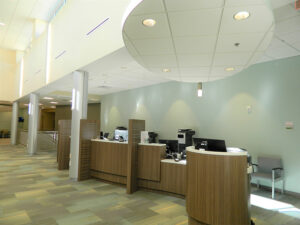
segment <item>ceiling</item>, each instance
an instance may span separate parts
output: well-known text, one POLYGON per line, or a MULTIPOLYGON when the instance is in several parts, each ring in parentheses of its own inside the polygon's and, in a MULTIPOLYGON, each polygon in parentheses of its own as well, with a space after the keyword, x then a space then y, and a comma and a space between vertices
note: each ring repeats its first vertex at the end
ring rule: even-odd
POLYGON ((262 55, 267 48, 273 36, 274 24, 274 20, 272 10, 264 1, 258 0, 188 0, 184 1, 178 0, 144 0, 135 8, 127 18, 123 30, 123 36, 125 45, 132 56, 143 66, 153 72, 159 73, 169 79, 186 82, 205 82, 223 78, 230 76, 238 72, 252 64, 262 55), (250 12, 250 16, 245 20, 238 21, 233 18, 236 13, 241 11, 246 11, 250 12), (143 25, 143 21, 150 18, 156 20, 156 25, 152 27, 147 27, 143 25), (225 70, 232 67, 230 71, 225 70))
MULTIPOLYGON (((101 98, 100 96, 103 95, 146 86, 152 85, 169 81, 157 74, 148 71, 137 63, 129 54, 125 47, 123 47, 115 52, 88 65, 88 66, 81 68, 81 70, 87 71, 89 75, 89 86, 88 90, 89 94, 89 103, 93 103, 100 102, 101 98)), ((70 103, 73 84, 72 74, 70 74, 42 88, 36 92, 40 97, 40 102, 47 107, 55 105, 66 105, 70 103), (50 97, 54 99, 49 100, 43 99, 45 97, 50 97), (50 104, 54 101, 59 103, 57 104, 50 104)), ((28 95, 18 100, 22 105, 29 103, 29 97, 28 95)))
POLYGON ((18 50, 24 51, 28 46, 32 39, 32 35, 34 26, 35 19, 46 21, 49 21, 55 12, 64 1, 62 0, 0 0, 0 22, 5 24, 5 26, 0 26, 0 47, 5 49, 18 50))

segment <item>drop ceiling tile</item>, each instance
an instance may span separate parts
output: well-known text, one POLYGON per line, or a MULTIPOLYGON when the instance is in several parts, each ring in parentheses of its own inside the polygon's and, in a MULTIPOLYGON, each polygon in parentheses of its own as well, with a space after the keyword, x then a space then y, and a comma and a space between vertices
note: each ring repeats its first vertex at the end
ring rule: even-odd
POLYGON ((216 35, 218 31, 221 14, 221 9, 207 9, 203 10, 183 12, 170 12, 169 14, 170 26, 172 31, 173 37, 199 36, 208 35, 216 35), (191 26, 189 21, 197 21, 197 26, 191 26), (212 18, 208 21, 207 18, 212 18))
MULTIPOLYGON (((207 77, 202 77, 196 78, 192 77, 190 78, 184 78, 184 82, 196 83, 203 82, 208 82, 209 80, 209 78, 207 77)), ((196 95, 196 92, 195 93, 196 95)))
POLYGON ((292 46, 298 50, 299 52, 299 56, 300 54, 300 38, 299 41, 292 44, 292 46))
POLYGON ((289 57, 296 56, 300 54, 300 52, 294 49, 287 45, 283 46, 285 47, 274 48, 270 48, 264 53, 268 56, 277 59, 289 57))
POLYGON ((269 31, 271 32, 268 32, 264 38, 264 39, 261 43, 258 49, 258 51, 265 51, 270 45, 270 44, 274 38, 274 31, 269 31))
POLYGON ((175 55, 148 55, 150 56, 146 55, 148 56, 143 56, 143 60, 145 64, 149 67, 157 67, 162 69, 165 68, 177 67, 177 63, 175 55))
POLYGON ((170 11, 175 11, 192 10, 196 10, 208 8, 218 8, 223 7, 224 4, 224 0, 189 0, 179 1, 169 0, 165 0, 167 10, 170 11))
POLYGON ((190 67, 186 68, 188 67, 182 68, 184 67, 180 68, 180 73, 182 77, 206 77, 210 74, 209 73, 210 68, 208 67, 190 67))
POLYGON ((213 55, 214 54, 179 54, 181 55, 177 55, 178 61, 178 63, 180 67, 203 67, 210 66, 212 61, 213 55))
POLYGON ((256 63, 264 56, 264 52, 256 52, 249 61, 247 66, 249 66, 256 63))
POLYGON ((152 15, 142 16, 130 16, 126 21, 124 26, 124 30, 126 30, 126 33, 129 38, 134 39, 139 39, 160 38, 169 37, 171 36, 170 32, 167 18, 165 14, 150 14, 152 15), (156 20, 156 25, 153 27, 147 27, 142 24, 143 20, 149 18, 151 18, 155 20, 156 20))
POLYGON ((197 37, 175 37, 174 40, 176 51, 179 54, 183 54, 188 53, 186 54, 201 53, 212 53, 214 50, 216 42, 216 36, 199 36, 197 37))
POLYGON ((126 44, 127 49, 129 52, 133 57, 137 57, 139 55, 135 48, 131 43, 130 41, 126 40, 124 40, 125 46, 126 44))
POLYGON ((295 7, 289 4, 282 7, 275 9, 274 8, 274 13, 275 21, 278 22, 289 19, 292 17, 298 16, 300 15, 299 11, 295 10, 295 7))
POLYGON ((293 31, 289 33, 282 35, 278 36, 286 42, 290 44, 292 44, 298 42, 299 42, 300 38, 300 30, 296 31, 293 31))
POLYGON ((228 53, 216 53, 215 56, 214 61, 214 65, 217 66, 226 66, 231 67, 231 65, 236 65, 243 66, 247 64, 248 62, 248 61, 252 55, 252 53, 236 53, 232 54, 228 53))
POLYGON ((226 0, 225 7, 243 6, 247 6, 260 5, 264 5, 266 4, 265 1, 259 0, 241 0, 243 1, 239 0, 226 0))
POLYGON ((223 79, 227 78, 228 77, 224 77, 220 76, 222 77, 216 76, 210 76, 208 79, 209 83, 210 82, 223 79))
POLYGON ((163 54, 175 54, 173 46, 172 39, 170 38, 159 38, 155 39, 149 39, 133 40, 133 44, 138 50, 140 55, 144 55, 163 54))
POLYGON ((277 8, 283 7, 283 6, 291 3, 295 3, 295 0, 273 0, 271 1, 272 5, 272 6, 274 9, 277 8))
POLYGON ((272 11, 266 8, 268 6, 261 5, 259 6, 236 7, 226 8, 224 10, 223 17, 220 32, 220 34, 228 34, 245 33, 249 33, 250 30, 253 33, 260 33, 264 32, 269 29, 272 25, 273 23, 273 19, 272 21, 273 16, 272 11), (234 15, 240 11, 246 11, 250 12, 250 15, 248 19, 239 21, 234 20, 234 15), (269 11, 270 15, 266 15, 266 10, 269 11))
POLYGON ((152 14, 164 12, 164 6, 162 0, 152 0, 150 1, 143 1, 138 5, 136 7, 131 15, 137 15, 148 14, 152 14))
POLYGON ((279 36, 287 34, 291 32, 295 32, 300 30, 300 25, 299 27, 300 21, 300 16, 296 16, 286 20, 279 22, 276 24, 276 28, 275 33, 279 36))
POLYGON ((257 48, 263 39, 264 37, 264 33, 258 33, 252 34, 254 33, 251 33, 247 34, 242 34, 224 35, 220 35, 218 41, 217 45, 216 52, 220 53, 231 52, 231 53, 238 52, 248 52, 252 51, 257 48), (237 43, 241 44, 237 47, 235 46, 236 42, 237 43))
POLYGON ((274 59, 270 57, 265 55, 261 55, 263 56, 259 59, 258 59, 256 63, 260 63, 267 62, 272 60, 274 59))

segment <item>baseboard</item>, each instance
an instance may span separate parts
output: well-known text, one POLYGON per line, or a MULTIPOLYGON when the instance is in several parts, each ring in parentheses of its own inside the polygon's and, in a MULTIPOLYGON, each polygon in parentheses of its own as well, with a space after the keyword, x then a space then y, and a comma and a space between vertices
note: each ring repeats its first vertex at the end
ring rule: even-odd
MULTIPOLYGON (((300 193, 290 191, 284 190, 284 194, 299 198, 300 198, 300 193)), ((268 191, 272 191, 272 188, 268 186, 264 185, 260 185, 262 184, 259 185, 260 189, 268 191)), ((277 193, 281 193, 281 189, 277 188, 275 188, 275 192, 277 193)), ((251 187, 257 187, 257 186, 254 182, 253 184, 252 182, 251 187)))

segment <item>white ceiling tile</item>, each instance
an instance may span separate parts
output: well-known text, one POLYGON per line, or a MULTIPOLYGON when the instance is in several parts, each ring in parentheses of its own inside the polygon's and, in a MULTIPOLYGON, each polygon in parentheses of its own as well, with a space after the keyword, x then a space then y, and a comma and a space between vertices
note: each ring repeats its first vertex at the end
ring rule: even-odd
POLYGON ((300 29, 300 25, 299 27, 300 21, 300 16, 296 16, 286 20, 279 22, 276 24, 276 28, 275 33, 280 36, 292 32, 299 31, 300 29))
POLYGON ((289 18, 293 17, 298 16, 300 15, 299 11, 295 10, 294 4, 293 6, 289 4, 282 7, 275 9, 274 8, 274 13, 275 21, 278 22, 289 19, 289 18))
POLYGON ((216 35, 218 31, 221 13, 221 9, 206 9, 204 10, 193 11, 183 12, 170 12, 169 15, 170 25, 172 32, 173 37, 188 36, 193 36, 212 35, 216 35), (191 26, 191 21, 197 21, 196 26, 191 26), (208 17, 211 20, 207 20, 208 17))
POLYGON ((164 68, 177 67, 177 63, 175 55, 151 55, 153 56, 145 55, 147 56, 143 56, 143 60, 145 64, 149 67, 153 67, 164 68))
POLYGON ((272 5, 274 9, 277 8, 279 8, 283 6, 291 3, 295 3, 295 0, 271 0, 272 5))
POLYGON ((273 23, 273 16, 272 11, 267 8, 267 6, 261 5, 257 6, 237 7, 225 8, 224 11, 223 16, 220 33, 223 34, 247 33, 257 33, 257 32, 261 33, 265 32, 270 29, 273 23), (237 21, 233 18, 235 14, 240 11, 246 11, 250 12, 250 16, 245 20, 237 21))
POLYGON ((128 37, 132 39, 142 39, 155 38, 159 38, 170 37, 171 35, 169 29, 168 21, 166 15, 164 14, 150 14, 152 15, 142 16, 130 16, 126 21, 124 28, 128 37), (156 25, 153 27, 147 27, 142 24, 143 20, 149 18, 151 18, 155 20, 156 20, 156 25))
POLYGON ((296 31, 293 31, 289 33, 283 34, 285 35, 280 35, 280 39, 282 39, 286 42, 292 44, 298 42, 299 42, 300 38, 300 30, 296 31))
POLYGON ((270 48, 264 53, 268 56, 277 59, 289 57, 296 56, 300 54, 300 52, 292 48, 287 45, 285 45, 285 46, 277 48, 270 48))
POLYGON ((264 56, 264 52, 255 52, 251 59, 249 61, 247 65, 248 66, 249 66, 256 63, 264 56))
POLYGON ((237 52, 247 52, 255 50, 259 45, 263 39, 265 34, 263 33, 251 33, 247 34, 241 34, 225 35, 221 35, 219 36, 217 45, 216 52, 220 53, 225 52, 232 52, 230 53, 237 52), (241 44, 239 46, 235 46, 236 42, 237 43, 241 44))
POLYGON ((274 32, 272 31, 270 32, 268 32, 264 38, 264 39, 261 43, 258 49, 258 51, 265 51, 270 45, 270 44, 274 38, 274 32))
POLYGON ((298 50, 299 52, 299 56, 300 54, 300 38, 299 41, 292 44, 292 46, 298 50))
POLYGON ((237 53, 233 54, 229 53, 216 53, 215 56, 214 61, 214 65, 217 66, 226 66, 231 67, 231 65, 236 65, 243 66, 247 64, 248 62, 248 61, 252 55, 252 53, 237 53))
POLYGON ((192 10, 196 10, 208 8, 218 8, 223 7, 224 3, 224 0, 208 0, 210 1, 204 0, 189 0, 179 1, 169 0, 165 0, 167 10, 170 11, 175 11, 192 10))
POLYGON ((216 36, 200 36, 196 37, 177 37, 173 38, 175 44, 176 52, 179 54, 183 54, 188 53, 186 54, 199 53, 212 53, 214 50, 216 42, 216 36))
POLYGON ((136 7, 131 15, 151 14, 152 14, 164 12, 164 6, 162 0, 152 0, 150 1, 143 1, 138 5, 136 7))
POLYGON ((260 5, 265 5, 265 2, 261 0, 241 0, 243 1, 239 0, 226 0, 225 7, 243 6, 260 5))
POLYGON ((256 63, 260 63, 267 62, 272 60, 274 59, 268 56, 264 55, 259 59, 258 60, 256 63))
POLYGON ((140 55, 144 55, 163 54, 175 54, 173 46, 172 39, 170 38, 159 38, 155 39, 149 39, 133 40, 133 44, 138 51, 140 55))
POLYGON ((185 79, 184 77, 184 82, 196 83, 203 82, 208 82, 209 80, 209 78, 207 77, 198 77, 200 78, 190 77, 191 78, 187 77, 185 79))
POLYGON ((184 67, 203 67, 210 66, 212 62, 213 54, 178 54, 177 57, 179 66, 184 67))
POLYGON ((184 67, 180 68, 180 73, 182 77, 207 77, 209 73, 210 68, 208 67, 184 67))
POLYGON ((223 79, 228 78, 225 76, 220 76, 222 77, 216 76, 210 76, 208 79, 209 83, 210 82, 223 79))
POLYGON ((236 66, 232 65, 229 67, 232 67, 236 70, 232 71, 226 71, 227 66, 216 67, 212 68, 211 72, 210 77, 223 77, 230 76, 244 69, 243 68, 242 66, 236 66))

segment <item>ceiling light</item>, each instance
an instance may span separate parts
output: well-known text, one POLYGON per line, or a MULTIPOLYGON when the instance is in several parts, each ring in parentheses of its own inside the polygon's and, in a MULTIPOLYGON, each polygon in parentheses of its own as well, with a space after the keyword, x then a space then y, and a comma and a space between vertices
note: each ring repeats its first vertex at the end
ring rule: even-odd
POLYGON ((49 108, 56 108, 56 106, 52 106, 49 108))
POLYGON ((49 102, 52 104, 58 104, 58 102, 49 102))
POLYGON ((143 20, 143 25, 147 27, 151 27, 155 26, 156 22, 154 19, 147 19, 143 20))
POLYGON ((229 67, 225 69, 227 72, 230 72, 235 70, 235 68, 233 67, 229 67))
POLYGON ((45 97, 42 99, 49 100, 53 100, 53 98, 49 97, 45 97))
POLYGON ((242 20, 247 19, 250 15, 250 13, 246 11, 241 11, 239 12, 234 15, 234 19, 237 20, 242 20))
POLYGON ((198 86, 197 91, 198 97, 202 97, 203 92, 202 89, 202 83, 201 82, 197 84, 199 85, 198 86))
POLYGON ((162 70, 164 73, 167 73, 171 71, 170 69, 166 68, 162 70))
POLYGON ((0 22, 0 26, 5 26, 6 24, 2 22, 0 22))

